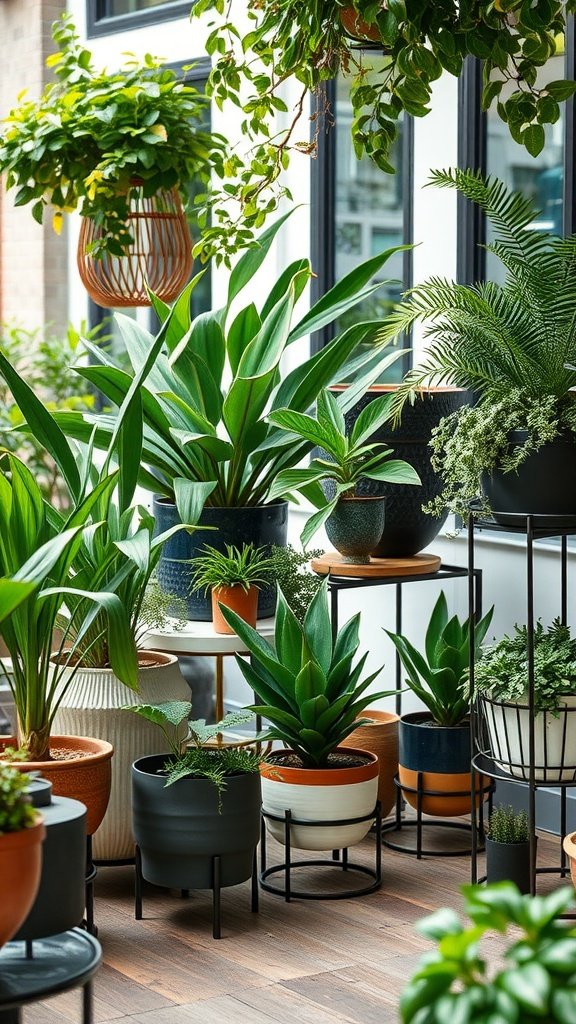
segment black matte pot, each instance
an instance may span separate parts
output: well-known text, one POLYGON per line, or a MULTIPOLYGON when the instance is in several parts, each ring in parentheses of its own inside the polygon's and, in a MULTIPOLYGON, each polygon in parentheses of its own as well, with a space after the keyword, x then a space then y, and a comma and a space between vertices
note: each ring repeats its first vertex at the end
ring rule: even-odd
MULTIPOLYGON (((204 546, 208 544, 223 552, 227 543, 238 547, 251 543, 256 547, 287 546, 288 503, 283 501, 267 505, 248 507, 204 507, 198 525, 217 528, 209 530, 198 529, 191 533, 181 530, 169 539, 164 546, 158 569, 158 581, 163 590, 187 601, 189 619, 200 621, 211 621, 212 615, 210 592, 207 596, 201 591, 191 593, 191 571, 189 560, 203 553, 204 546)), ((154 533, 159 534, 180 522, 175 504, 165 498, 155 496, 153 506, 156 524, 154 533)), ((276 587, 274 583, 268 587, 262 586, 259 593, 258 618, 264 618, 274 616, 276 604, 276 587)))
POLYGON ((183 778, 167 788, 165 775, 160 774, 169 754, 142 757, 132 766, 133 815, 133 832, 142 855, 142 873, 145 880, 163 887, 189 889, 208 889, 212 887, 214 855, 221 857, 221 887, 236 885, 250 878, 253 866, 253 858, 260 834, 261 783, 259 773, 243 774, 229 777, 220 796, 214 783, 206 779, 183 778))
MULTIPOLYGON (((422 512, 422 505, 436 498, 442 491, 442 479, 431 466, 431 452, 429 447, 432 431, 442 419, 470 401, 470 393, 460 389, 440 387, 420 390, 414 405, 406 402, 399 425, 393 429, 390 423, 384 424, 369 440, 384 443, 393 449, 393 457, 407 461, 419 474, 422 486, 389 484, 363 479, 357 489, 359 495, 386 496, 386 519, 381 539, 373 554, 380 557, 409 557, 421 551, 435 539, 447 517, 447 512, 437 518, 422 512)), ((395 385, 381 385, 370 388, 346 416, 346 426, 349 433, 362 410, 374 400, 397 389, 395 385)), ((337 393, 343 389, 344 385, 330 389, 337 393)))
MULTIPOLYGON (((562 437, 544 445, 537 451, 530 454, 517 471, 506 473, 499 470, 482 474, 481 484, 495 519, 500 525, 525 527, 527 514, 544 517, 565 516, 570 518, 561 524, 570 527, 576 526, 576 442, 570 437, 562 437)), ((510 434, 509 454, 526 440, 526 431, 515 431, 510 434)), ((555 526, 554 522, 544 518, 534 522, 536 527, 555 526)))
POLYGON ((506 881, 514 882, 522 894, 529 894, 531 890, 530 863, 530 841, 512 844, 502 843, 485 838, 487 883, 506 881))

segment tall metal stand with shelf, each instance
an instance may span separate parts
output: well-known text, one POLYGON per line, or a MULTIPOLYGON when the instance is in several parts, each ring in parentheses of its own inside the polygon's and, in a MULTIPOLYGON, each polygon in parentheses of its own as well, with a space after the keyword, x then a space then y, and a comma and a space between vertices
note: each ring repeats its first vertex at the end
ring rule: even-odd
MULTIPOLYGON (((469 612, 474 615, 477 609, 473 581, 475 573, 475 538, 479 531, 514 533, 526 539, 527 703, 519 705, 506 704, 485 696, 478 696, 472 708, 472 773, 520 786, 527 790, 530 846, 530 872, 531 894, 535 893, 538 874, 554 873, 564 878, 569 872, 565 854, 562 849, 558 867, 538 867, 536 856, 536 795, 539 788, 556 786, 560 791, 559 831, 562 837, 566 834, 566 802, 568 789, 576 784, 576 757, 573 764, 563 764, 569 737, 576 733, 576 706, 560 708, 558 729, 560 753, 554 751, 558 744, 549 742, 548 711, 535 714, 534 667, 534 542, 541 539, 559 537, 560 599, 560 622, 566 625, 568 601, 567 536, 576 535, 575 517, 499 514, 497 522, 471 510, 468 523, 469 612), (523 735, 526 724, 528 736, 523 735)), ((472 838, 472 883, 486 881, 478 872, 478 843, 484 836, 473 819, 472 838)), ((471 646, 470 673, 471 683, 474 687, 474 658, 471 646)))

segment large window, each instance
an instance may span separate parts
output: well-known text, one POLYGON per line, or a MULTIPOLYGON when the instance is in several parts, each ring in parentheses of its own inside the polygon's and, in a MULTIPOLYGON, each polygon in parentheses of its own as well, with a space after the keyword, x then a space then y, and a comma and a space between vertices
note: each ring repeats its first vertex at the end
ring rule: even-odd
MULTIPOLYGON (((333 113, 334 124, 319 140, 318 158, 312 163, 312 262, 317 276, 313 284, 316 298, 361 262, 386 249, 412 241, 412 124, 408 117, 402 123, 390 160, 396 169, 395 175, 384 174, 368 157, 358 160, 354 154, 350 133, 352 112, 346 79, 341 78, 329 84, 327 98, 333 113)), ((398 253, 389 259, 378 276, 385 284, 369 301, 349 312, 339 328, 359 320, 381 319, 411 282, 411 253, 398 253)), ((399 380, 408 367, 408 356, 394 364, 386 380, 399 380)), ((333 335, 326 330, 315 339, 315 347, 322 347, 333 335)), ((385 59, 377 56, 375 62, 385 59)))
POLYGON ((87 9, 87 33, 89 37, 133 29, 134 27, 186 16, 190 9, 190 0, 88 0, 87 9))

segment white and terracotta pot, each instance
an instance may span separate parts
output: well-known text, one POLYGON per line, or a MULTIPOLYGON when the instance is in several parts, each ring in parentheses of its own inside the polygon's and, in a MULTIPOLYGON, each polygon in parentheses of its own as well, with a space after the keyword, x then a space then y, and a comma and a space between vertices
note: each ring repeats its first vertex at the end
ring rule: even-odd
POLYGON ((138 715, 121 710, 126 705, 157 703, 174 700, 190 700, 190 689, 180 670, 176 656, 153 651, 139 653, 139 692, 133 692, 118 680, 111 669, 79 669, 66 693, 56 716, 54 729, 64 733, 80 733, 108 740, 116 748, 112 766, 112 788, 106 817, 93 837, 93 857, 98 860, 119 860, 131 858, 134 854, 134 839, 132 834, 131 789, 131 764, 142 756, 163 753, 167 744, 161 730, 138 715))
MULTIPOLYGON (((563 708, 576 708, 576 696, 566 696, 560 701, 558 718, 549 711, 540 711, 533 719, 535 751, 535 780, 541 782, 573 781, 576 776, 576 710, 563 712, 563 708)), ((525 701, 519 704, 482 699, 482 706, 490 747, 490 754, 498 767, 512 776, 529 780, 529 760, 530 713, 527 695, 525 701)))
MULTIPOLYGON (((355 767, 320 769, 288 766, 281 763, 286 751, 274 751, 261 766, 263 810, 283 817, 287 809, 291 811, 292 817, 304 821, 336 821, 369 815, 375 807, 378 794, 378 759, 376 755, 364 750, 339 748, 338 752, 366 757, 366 763, 355 767)), ((373 820, 368 819, 355 824, 327 826, 291 825, 291 847, 306 850, 319 850, 344 849, 361 841, 369 831, 373 820)), ((285 838, 285 822, 266 818, 269 833, 283 845, 285 838)))

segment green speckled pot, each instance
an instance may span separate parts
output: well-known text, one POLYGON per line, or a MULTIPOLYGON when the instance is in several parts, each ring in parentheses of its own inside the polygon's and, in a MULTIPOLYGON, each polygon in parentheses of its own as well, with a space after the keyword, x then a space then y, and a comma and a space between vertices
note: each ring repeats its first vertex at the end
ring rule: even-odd
POLYGON ((384 528, 385 512, 385 497, 355 497, 340 500, 335 509, 326 522, 325 527, 328 538, 347 563, 354 564, 369 564, 370 555, 378 545, 384 528))

